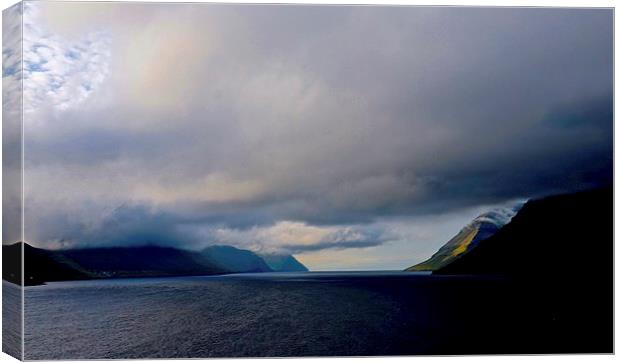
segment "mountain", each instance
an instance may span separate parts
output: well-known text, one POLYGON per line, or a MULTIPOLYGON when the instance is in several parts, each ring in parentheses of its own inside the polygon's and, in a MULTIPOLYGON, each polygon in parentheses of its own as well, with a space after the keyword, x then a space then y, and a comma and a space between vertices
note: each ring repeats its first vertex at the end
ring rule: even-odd
POLYGON ((200 255, 210 262, 222 269, 231 272, 270 272, 272 270, 263 259, 251 251, 239 249, 231 246, 219 245, 213 245, 201 250, 200 255))
POLYGON ((52 250, 37 248, 25 243, 17 243, 3 246, 3 279, 16 284, 21 284, 21 253, 23 244, 25 267, 24 285, 38 285, 50 281, 77 280, 103 278, 205 275, 232 273, 284 271, 307 271, 305 267, 290 255, 276 256, 269 255, 265 257, 275 268, 271 268, 264 258, 250 251, 222 245, 210 246, 199 252, 184 250, 170 247, 152 246, 122 247, 107 247, 52 250))
POLYGON ((8 245, 3 245, 2 260, 2 278, 6 280, 15 284, 21 284, 22 277, 21 274, 22 262, 21 251, 22 247, 20 242, 8 245))
POLYGON ((305 272, 309 270, 293 256, 289 254, 277 254, 265 253, 263 254, 259 254, 261 258, 265 261, 272 270, 278 272, 305 272))
POLYGON ((413 266, 406 269, 406 271, 433 271, 449 264, 477 246, 479 242, 495 234, 502 227, 507 224, 522 206, 522 203, 514 206, 505 208, 499 208, 480 215, 462 229, 433 255, 428 260, 413 266))
MULTIPOLYGON (((545 322, 538 327, 540 335, 549 335, 556 345, 546 342, 541 345, 541 351, 562 348, 581 353, 590 353, 604 351, 613 352, 614 340, 614 286, 613 189, 607 188, 528 201, 509 223, 492 236, 479 242, 478 246, 461 257, 433 272, 442 275, 479 275, 481 279, 491 277, 509 284, 515 299, 519 299, 520 309, 529 311, 529 318, 545 322)), ((505 314, 513 313, 510 308, 506 307, 505 314)), ((531 331, 524 331, 525 337, 531 331)))
POLYGON ((613 189, 600 189, 572 194, 553 196, 541 199, 528 201, 509 223, 503 227, 492 236, 479 242, 477 247, 471 250, 465 255, 438 269, 436 274, 487 274, 516 275, 533 274, 540 275, 561 274, 567 272, 585 274, 610 275, 613 265, 613 189))
POLYGON ((170 247, 152 246, 83 248, 59 250, 49 250, 34 247, 26 243, 16 243, 3 246, 3 279, 16 284, 21 284, 21 256, 23 244, 25 267, 24 285, 38 285, 51 281, 77 280, 122 277, 184 276, 193 275, 205 275, 247 272, 268 272, 273 271, 261 257, 250 251, 227 246, 210 246, 199 252, 184 250, 170 247))
POLYGON ((140 246, 138 247, 115 247, 75 249, 52 251, 53 255, 59 255, 71 261, 81 268, 98 277, 132 277, 155 276, 195 275, 218 274, 229 271, 220 267, 210 260, 198 253, 170 247, 152 246, 140 246))
MULTIPOLYGON (((168 247, 151 246, 91 248, 60 250, 50 250, 33 247, 28 244, 23 243, 24 253, 25 276, 24 281, 25 285, 36 285, 51 281, 75 280, 120 277, 176 276, 185 275, 203 275, 225 273, 229 271, 219 267, 203 256, 197 253, 168 247)), ((3 279, 17 284, 21 284, 21 252, 22 242, 3 246, 3 264, 8 267, 3 267, 3 279)))
POLYGON ((36 285, 41 284, 47 281, 73 280, 89 279, 95 277, 95 275, 85 270, 71 260, 59 253, 52 251, 33 247, 26 243, 15 243, 15 244, 3 246, 3 279, 16 284, 21 284, 21 276, 22 244, 23 246, 23 256, 26 267, 24 281, 24 285, 36 285))

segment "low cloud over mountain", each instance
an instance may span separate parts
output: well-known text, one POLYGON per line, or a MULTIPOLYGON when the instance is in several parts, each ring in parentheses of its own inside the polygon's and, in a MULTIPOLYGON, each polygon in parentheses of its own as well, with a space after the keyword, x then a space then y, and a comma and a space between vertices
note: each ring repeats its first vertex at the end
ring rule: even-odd
MULTIPOLYGON (((612 13, 594 9, 476 8, 261 6, 214 5, 165 7, 140 4, 119 6, 113 3, 81 4, 30 3, 25 8, 24 39, 42 39, 46 42, 25 42, 24 58, 32 62, 24 71, 27 111, 24 115, 27 241, 43 247, 89 244, 136 244, 146 241, 197 249, 226 241, 255 250, 282 250, 296 254, 423 242, 412 234, 394 233, 427 215, 459 215, 458 220, 471 219, 474 209, 518 199, 609 184, 612 179, 612 13)), ((5 68, 4 79, 15 76, 5 68)), ((437 233, 435 244, 445 240, 437 233)))

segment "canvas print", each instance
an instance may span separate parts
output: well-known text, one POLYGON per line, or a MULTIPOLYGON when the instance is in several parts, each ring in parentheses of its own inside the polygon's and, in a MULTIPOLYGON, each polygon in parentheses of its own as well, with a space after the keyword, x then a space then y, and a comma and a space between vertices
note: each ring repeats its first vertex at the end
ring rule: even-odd
POLYGON ((2 350, 17 359, 42 360, 168 358, 613 353, 613 8, 456 7, 24 1, 3 11, 3 307, 2 350))

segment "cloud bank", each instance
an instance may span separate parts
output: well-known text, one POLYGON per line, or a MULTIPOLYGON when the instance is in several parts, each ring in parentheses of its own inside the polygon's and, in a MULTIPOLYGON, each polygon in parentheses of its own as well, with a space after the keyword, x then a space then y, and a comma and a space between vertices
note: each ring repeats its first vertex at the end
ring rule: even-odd
POLYGON ((27 239, 42 245, 83 245, 149 242, 199 247, 211 243, 228 242, 259 249, 278 249, 300 254, 323 250, 373 248, 410 238, 402 235, 395 237, 387 225, 395 219, 405 224, 430 215, 443 215, 517 199, 605 185, 612 181, 612 122, 613 116, 612 11, 601 9, 468 8, 155 4, 30 3, 25 16, 25 117, 27 239))

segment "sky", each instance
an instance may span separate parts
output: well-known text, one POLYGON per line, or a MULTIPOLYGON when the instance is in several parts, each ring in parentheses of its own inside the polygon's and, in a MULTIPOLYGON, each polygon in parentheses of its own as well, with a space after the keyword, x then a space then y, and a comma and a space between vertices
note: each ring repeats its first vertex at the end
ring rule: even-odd
MULTIPOLYGON (((4 41, 3 91, 13 95, 5 98, 5 108, 18 101, 10 86, 23 77, 25 240, 31 244, 49 248, 157 244, 197 250, 212 244, 226 244, 261 252, 291 253, 313 270, 403 269, 427 258, 480 213, 530 198, 608 185, 612 182, 613 116, 612 9, 587 9, 329 6, 26 2, 23 11, 23 69, 19 70, 19 41, 4 41)), ((3 26, 18 36, 19 22, 3 26)))

